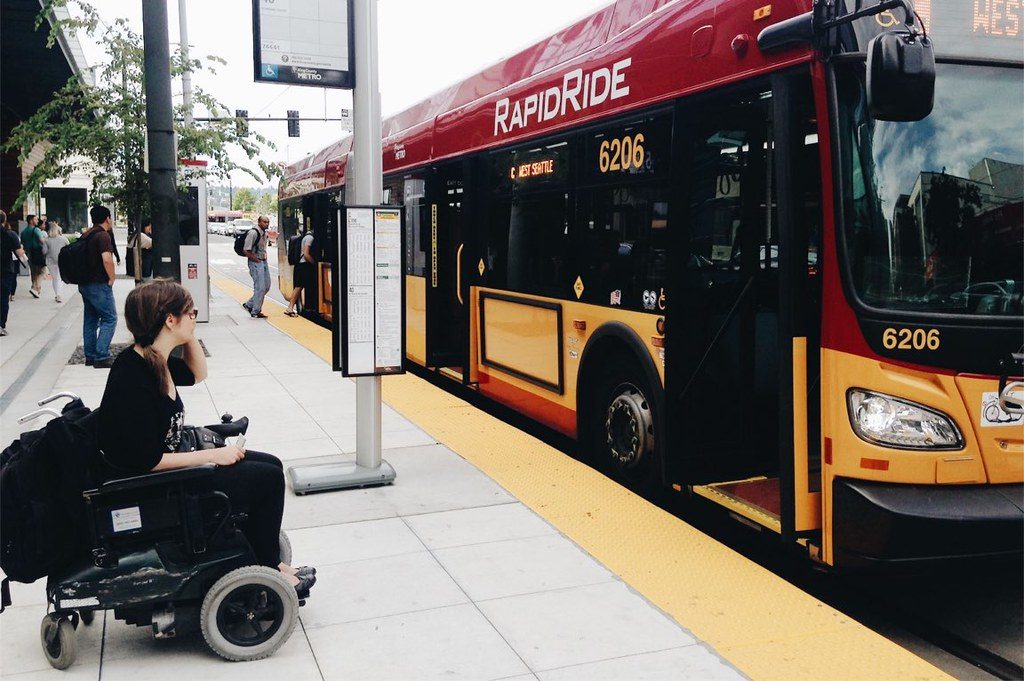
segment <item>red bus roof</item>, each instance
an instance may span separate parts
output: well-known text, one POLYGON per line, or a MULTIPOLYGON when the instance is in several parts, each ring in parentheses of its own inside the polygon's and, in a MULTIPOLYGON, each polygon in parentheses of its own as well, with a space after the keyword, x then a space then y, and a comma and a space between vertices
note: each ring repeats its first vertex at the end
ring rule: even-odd
MULTIPOLYGON (((809 46, 763 55, 756 46, 756 35, 766 26, 810 10, 811 0, 712 0, 619 0, 511 57, 383 121, 383 169, 387 173, 552 132, 761 73, 813 57, 809 46)), ((287 167, 280 188, 281 199, 342 185, 352 141, 351 135, 287 167)))

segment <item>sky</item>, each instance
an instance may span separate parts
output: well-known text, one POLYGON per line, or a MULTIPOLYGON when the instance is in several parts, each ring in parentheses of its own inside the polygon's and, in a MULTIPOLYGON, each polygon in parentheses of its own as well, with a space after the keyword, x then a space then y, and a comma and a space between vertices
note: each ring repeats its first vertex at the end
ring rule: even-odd
MULTIPOLYGON (((518 0, 514 4, 497 0, 378 0, 379 75, 383 116, 398 112, 457 81, 469 76, 611 3, 614 0, 518 0)), ((217 75, 199 74, 192 80, 219 99, 230 110, 247 109, 251 118, 270 116, 284 118, 288 109, 299 110, 300 116, 338 118, 341 108, 351 108, 351 92, 311 87, 253 83, 252 0, 186 0, 187 32, 193 58, 213 54, 227 60, 227 66, 217 65, 217 75)), ((278 149, 265 151, 263 160, 293 162, 345 136, 338 122, 301 121, 301 138, 287 138, 286 122, 252 123, 251 127, 270 139, 278 149)), ((124 16, 141 35, 141 0, 89 0, 107 23, 124 16)), ((90 66, 104 61, 103 47, 84 34, 80 38, 90 66)), ((178 0, 168 0, 170 42, 179 43, 178 0)), ((257 185, 248 175, 236 170, 231 177, 237 185, 257 185)), ((177 80, 171 88, 176 102, 180 101, 182 86, 177 80)), ((235 161, 246 161, 243 153, 235 161)))

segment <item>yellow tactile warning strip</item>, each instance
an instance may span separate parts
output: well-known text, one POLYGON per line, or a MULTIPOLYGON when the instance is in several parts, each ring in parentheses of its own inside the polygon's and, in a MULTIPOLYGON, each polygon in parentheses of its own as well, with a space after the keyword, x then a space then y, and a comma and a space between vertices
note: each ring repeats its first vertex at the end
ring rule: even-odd
MULTIPOLYGON (((934 679, 949 677, 929 663, 805 593, 775 575, 616 484, 590 468, 411 374, 382 380, 385 402, 484 472, 746 674, 755 679, 934 679)), ((288 318, 276 307, 268 311, 269 322, 329 362, 331 355, 331 332, 301 319, 288 318)), ((242 302, 252 293, 238 283, 215 275, 212 280, 220 289, 242 302)))

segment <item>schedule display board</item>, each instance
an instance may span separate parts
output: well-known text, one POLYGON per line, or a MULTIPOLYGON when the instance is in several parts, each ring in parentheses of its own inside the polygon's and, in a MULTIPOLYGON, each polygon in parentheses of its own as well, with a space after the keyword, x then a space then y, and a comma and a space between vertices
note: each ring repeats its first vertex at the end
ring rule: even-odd
POLYGON ((253 0, 253 34, 254 72, 256 81, 348 89, 354 88, 354 40, 352 16, 352 0, 253 0))
POLYGON ((337 254, 333 266, 333 295, 334 369, 342 371, 345 376, 391 375, 404 373, 403 364, 405 353, 405 309, 403 229, 403 212, 400 208, 377 206, 345 206, 338 213, 339 234, 337 254))

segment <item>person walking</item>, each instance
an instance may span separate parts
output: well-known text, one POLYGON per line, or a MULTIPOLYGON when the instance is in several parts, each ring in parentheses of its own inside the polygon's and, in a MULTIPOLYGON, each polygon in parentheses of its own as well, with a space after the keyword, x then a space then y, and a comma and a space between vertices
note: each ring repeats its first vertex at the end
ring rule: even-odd
POLYGON ((9 310, 13 297, 13 291, 16 284, 18 270, 22 262, 26 262, 27 258, 16 231, 12 229, 4 212, 0 210, 0 336, 7 336, 6 328, 9 314, 9 310))
POLYGON ((38 299, 41 294, 42 280, 45 274, 46 263, 45 252, 45 235, 38 225, 39 221, 36 215, 29 214, 26 219, 27 224, 21 233, 21 243, 27 255, 31 277, 30 293, 33 297, 38 299))
POLYGON ((93 226, 80 238, 88 240, 86 246, 84 282, 78 286, 84 302, 83 342, 86 364, 99 368, 109 368, 114 362, 109 348, 117 323, 117 310, 112 288, 115 278, 113 239, 111 232, 113 225, 110 210, 100 205, 95 205, 89 210, 93 226))
POLYGON ((56 303, 61 304, 64 285, 60 275, 58 257, 61 250, 69 244, 69 240, 64 235, 59 221, 55 219, 48 222, 49 229, 46 244, 46 268, 51 277, 56 303))
POLYGON ((314 237, 312 232, 308 231, 301 237, 300 248, 300 258, 294 269, 293 282, 293 291, 285 315, 297 318, 298 314, 295 309, 305 288, 315 286, 314 265, 315 260, 311 251, 313 245, 314 237))
POLYGON ((270 287, 270 280, 269 265, 267 261, 267 231, 269 227, 269 217, 260 215, 257 221, 257 227, 250 230, 245 239, 243 252, 248 260, 248 268, 253 281, 253 296, 243 306, 254 319, 266 319, 267 315, 261 313, 264 299, 270 287))

